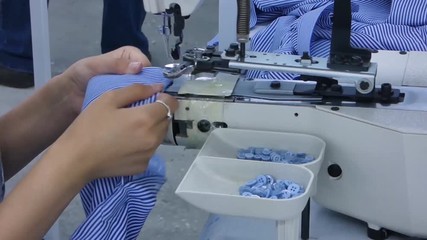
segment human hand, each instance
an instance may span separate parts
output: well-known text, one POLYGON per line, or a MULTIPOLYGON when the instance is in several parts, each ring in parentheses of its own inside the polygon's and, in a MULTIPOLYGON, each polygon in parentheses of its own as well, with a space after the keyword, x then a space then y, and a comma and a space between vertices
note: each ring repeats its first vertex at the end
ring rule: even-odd
POLYGON ((82 105, 88 81, 94 76, 102 74, 135 74, 140 72, 145 67, 151 66, 151 64, 147 57, 137 48, 130 46, 126 46, 101 55, 84 58, 76 62, 61 74, 61 79, 70 83, 71 83, 72 98, 71 101, 72 107, 76 112, 80 112, 81 106, 82 105))
MULTIPOLYGON (((149 160, 163 140, 167 131, 169 124, 166 107, 159 103, 153 103, 138 107, 126 108, 130 104, 139 100, 148 98, 162 89, 161 85, 146 86, 142 85, 134 85, 105 93, 84 110, 73 123, 53 145, 46 154, 53 154, 57 159, 62 156, 71 169, 77 171, 88 181, 101 177, 114 176, 125 176, 143 172, 146 168, 149 160)), ((172 113, 177 109, 178 103, 176 99, 164 93, 160 93, 157 98, 168 105, 172 113)))

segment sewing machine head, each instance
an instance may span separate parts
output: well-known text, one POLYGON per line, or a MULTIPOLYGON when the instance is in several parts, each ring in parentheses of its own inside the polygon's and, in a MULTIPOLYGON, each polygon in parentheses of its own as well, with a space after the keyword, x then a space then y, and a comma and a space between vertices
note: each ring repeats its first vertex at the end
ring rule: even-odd
MULTIPOLYGON (((271 104, 285 106, 348 106, 362 108, 402 108, 405 104, 405 91, 402 87, 395 88, 396 82, 384 81, 384 77, 378 75, 379 66, 387 66, 389 62, 373 62, 376 56, 390 55, 390 51, 373 52, 363 49, 356 49, 350 46, 350 26, 351 20, 350 1, 335 1, 335 9, 341 9, 334 12, 334 18, 341 21, 334 21, 332 36, 331 47, 329 57, 325 58, 314 57, 305 52, 301 55, 293 55, 247 51, 238 42, 230 44, 228 48, 220 52, 214 47, 196 48, 186 51, 182 56, 182 62, 169 65, 165 70, 165 75, 175 79, 173 84, 165 91, 176 96, 180 101, 180 108, 176 114, 169 137, 170 142, 191 147, 200 147, 210 132, 217 127, 226 127, 232 125, 226 120, 228 116, 224 113, 231 103, 246 103, 257 104, 253 114, 258 115, 259 109, 271 104), (264 79, 260 80, 247 78, 245 73, 250 70, 294 73, 299 76, 294 79, 285 81, 264 79)), ((401 59, 402 53, 392 52, 399 57, 403 63, 409 59, 401 59)), ((409 52, 406 57, 411 57, 409 52)), ((403 85, 397 82, 397 86, 403 85)))

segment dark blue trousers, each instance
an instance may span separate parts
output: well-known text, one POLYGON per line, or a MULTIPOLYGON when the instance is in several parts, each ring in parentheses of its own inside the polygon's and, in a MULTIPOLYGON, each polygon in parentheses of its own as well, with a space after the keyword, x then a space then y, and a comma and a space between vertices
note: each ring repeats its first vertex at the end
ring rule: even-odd
MULTIPOLYGON (((33 72, 30 17, 29 0, 0 0, 0 65, 23 72, 33 72)), ((149 52, 148 41, 145 35, 140 31, 146 14, 141 0, 104 0, 104 7, 102 29, 101 48, 102 53, 107 52, 125 45, 131 45, 137 47, 146 54, 149 52)))

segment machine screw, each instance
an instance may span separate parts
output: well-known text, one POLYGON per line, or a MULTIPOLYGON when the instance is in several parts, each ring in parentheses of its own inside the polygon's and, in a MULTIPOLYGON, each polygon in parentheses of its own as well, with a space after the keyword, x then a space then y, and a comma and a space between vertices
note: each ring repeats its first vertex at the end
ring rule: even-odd
POLYGON ((369 89, 370 85, 370 83, 366 81, 361 81, 359 84, 361 90, 365 90, 369 89))

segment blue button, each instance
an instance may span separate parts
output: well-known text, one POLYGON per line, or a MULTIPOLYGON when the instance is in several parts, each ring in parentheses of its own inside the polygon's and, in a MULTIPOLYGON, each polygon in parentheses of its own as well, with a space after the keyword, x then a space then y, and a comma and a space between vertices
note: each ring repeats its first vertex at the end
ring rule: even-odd
POLYGON ((250 160, 252 160, 254 158, 254 154, 253 154, 249 152, 248 152, 246 153, 245 154, 245 159, 250 160))
POLYGON ((270 155, 272 151, 272 150, 268 148, 265 148, 262 150, 262 154, 265 155, 270 155))
POLYGON ((270 155, 271 161, 276 162, 281 162, 281 157, 278 153, 274 152, 273 151, 270 155))
POLYGON ((270 175, 265 175, 267 182, 266 180, 266 184, 270 184, 269 185, 274 183, 275 181, 274 177, 273 177, 270 175))
POLYGON ((243 150, 239 150, 237 154, 237 158, 240 159, 245 159, 246 158, 245 155, 246 152, 243 150))
POLYGON ((291 192, 292 195, 299 193, 301 188, 298 184, 294 183, 293 183, 289 185, 287 189, 290 193, 291 192))
POLYGON ((314 156, 310 155, 306 155, 305 158, 305 162, 308 162, 306 163, 311 162, 315 160, 314 156))
POLYGON ((292 193, 291 192, 287 190, 283 190, 278 197, 281 199, 290 199, 292 197, 292 193))
POLYGON ((260 175, 256 178, 257 184, 255 185, 260 186, 265 185, 267 183, 267 179, 265 175, 260 175))
POLYGON ((288 185, 289 184, 285 181, 287 180, 277 180, 275 184, 275 188, 281 191, 287 189, 288 185))
POLYGON ((257 180, 256 179, 252 179, 248 181, 248 183, 247 181, 245 185, 251 187, 257 184, 257 180))
POLYGON ((256 160, 262 160, 262 156, 259 154, 254 154, 254 155, 253 159, 256 160))
POLYGON ((303 152, 300 152, 296 153, 296 156, 299 158, 304 158, 306 155, 307 154, 303 152))
POLYGON ((244 192, 240 194, 243 196, 252 196, 253 194, 249 192, 244 192))
POLYGON ((253 154, 255 154, 255 147, 250 147, 246 150, 249 152, 253 154))
POLYGON ((242 186, 239 188, 239 192, 241 195, 245 192, 251 192, 252 191, 250 186, 242 186))
POLYGON ((264 161, 271 161, 270 155, 261 155, 261 160, 264 161))
POLYGON ((266 195, 266 191, 264 189, 258 188, 253 188, 251 192, 251 193, 260 197, 265 197, 266 195))
POLYGON ((261 155, 262 155, 263 148, 255 148, 254 150, 254 154, 261 155))

